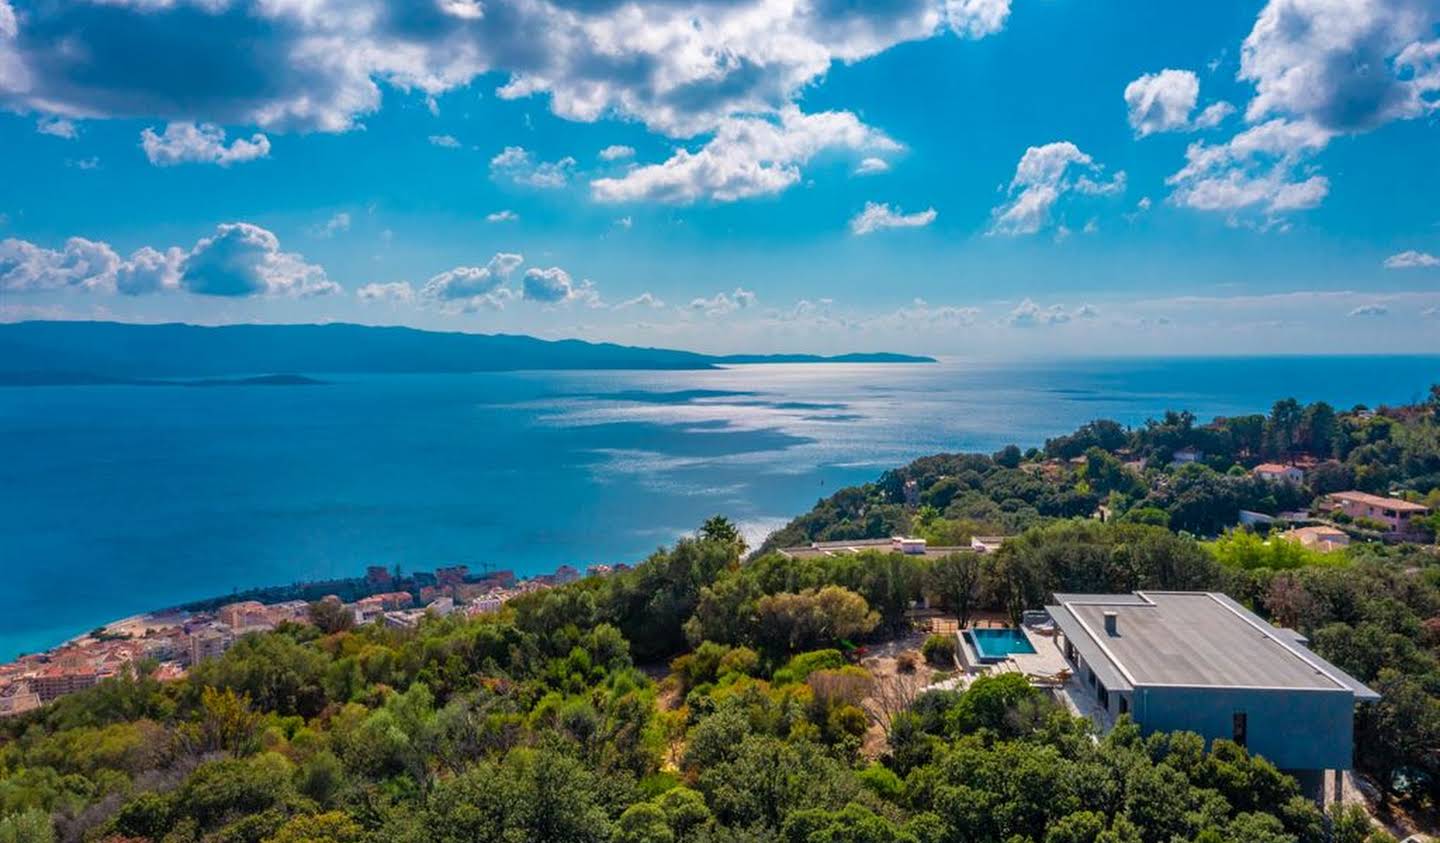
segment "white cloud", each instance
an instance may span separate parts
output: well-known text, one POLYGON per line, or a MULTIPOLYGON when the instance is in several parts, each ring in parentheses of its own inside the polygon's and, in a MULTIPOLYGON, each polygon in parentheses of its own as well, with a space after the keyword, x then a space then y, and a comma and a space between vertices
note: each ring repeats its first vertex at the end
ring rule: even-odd
POLYGON ((1011 0, 945 0, 945 18, 951 30, 962 37, 977 39, 997 32, 1001 30, 1010 12, 1011 0))
POLYGON ((430 135, 428 138, 429 143, 433 145, 445 148, 459 148, 462 144, 454 137, 447 134, 442 134, 438 135, 430 135))
POLYGON ((1061 141, 1037 147, 1029 147, 1020 160, 1007 191, 1009 201, 994 209, 990 234, 1019 235, 1035 233, 1050 225, 1053 208, 1065 194, 1110 195, 1123 192, 1126 182, 1125 171, 1118 171, 1110 180, 1103 179, 1103 168, 1071 142, 1061 141))
POLYGON ((140 295, 178 290, 181 285, 183 263, 187 255, 182 249, 171 247, 163 251, 146 246, 134 252, 128 260, 121 264, 116 273, 116 287, 118 292, 128 295, 140 295))
POLYGON ((416 3, 409 0, 261 2, 239 6, 207 0, 118 0, 106 3, 33 3, 22 20, 4 3, 6 37, 0 50, 0 99, 13 110, 45 110, 67 116, 134 117, 259 126, 268 130, 345 131, 381 105, 382 92, 395 91, 429 100, 490 74, 502 75, 501 98, 546 95, 550 110, 565 119, 591 121, 618 115, 674 137, 694 137, 737 115, 774 113, 838 63, 855 63, 900 44, 950 31, 964 38, 980 38, 1002 29, 1010 9, 1010 0, 887 0, 883 2, 742 2, 647 0, 590 2, 503 0, 416 3), (221 66, 228 71, 200 86, 191 74, 140 67, 134 55, 165 56, 169 67, 221 66))
POLYGON ((906 214, 897 208, 892 210, 888 204, 871 202, 867 202, 863 210, 850 220, 849 226, 853 234, 862 236, 884 229, 923 227, 927 226, 935 220, 937 213, 933 207, 923 211, 906 214))
POLYGON ((1388 315, 1389 311, 1387 307, 1377 304, 1367 304, 1356 307, 1349 312, 1347 316, 1354 317, 1379 317, 1388 315))
POLYGON ((37 122, 36 128, 39 133, 71 140, 78 138, 78 129, 72 120, 50 116, 40 118, 37 122))
POLYGON ((731 294, 720 292, 709 298, 694 298, 689 305, 689 310, 711 316, 725 316, 740 310, 747 310, 756 304, 757 298, 754 292, 738 287, 731 294))
POLYGON ((409 303, 415 300, 416 293, 410 282, 400 281, 401 282, 377 283, 365 284, 357 289, 355 295, 361 302, 380 302, 409 303))
POLYGON ((632 217, 627 215, 615 219, 613 223, 615 227, 621 228, 627 230, 633 227, 633 221, 632 217))
POLYGON ((256 133, 248 140, 236 138, 227 147, 225 130, 211 124, 197 124, 190 122, 172 122, 167 125, 163 134, 156 134, 152 128, 145 128, 141 134, 141 144, 150 162, 157 166, 171 166, 184 163, 212 163, 223 167, 269 156, 270 142, 264 134, 256 133))
POLYGON ((1190 131, 1215 127, 1235 108, 1224 101, 1210 104, 1192 119, 1199 95, 1199 78, 1190 70, 1164 69, 1157 73, 1142 75, 1128 84, 1124 91, 1129 123, 1139 138, 1161 132, 1190 131))
POLYGON ((485 218, 487 222, 492 223, 509 222, 516 221, 520 218, 517 213, 508 209, 504 209, 487 214, 485 218))
POLYGON ((11 292, 33 292, 52 289, 79 288, 112 292, 116 285, 116 276, 122 261, 109 244, 71 236, 60 250, 50 250, 26 241, 12 238, 0 241, 0 290, 11 292))
POLYGON ((523 256, 512 253, 498 253, 484 266, 458 266, 430 278, 420 290, 419 297, 452 310, 500 309, 515 295, 509 288, 502 286, 523 262, 523 256))
POLYGON ((135 295, 183 290, 200 295, 236 297, 260 295, 314 296, 340 292, 339 286, 328 279, 320 266, 306 263, 300 255, 281 251, 276 236, 264 228, 246 223, 221 223, 212 236, 200 239, 192 249, 141 247, 124 260, 106 243, 73 237, 58 252, 16 239, 0 240, 0 291, 25 292, 70 288, 135 295))
POLYGON ((865 151, 897 151, 901 146, 880 132, 862 123, 853 113, 832 111, 805 115, 795 106, 786 106, 775 119, 754 116, 724 120, 713 138, 694 153, 682 148, 663 163, 636 167, 622 176, 591 181, 592 195, 603 202, 654 201, 685 205, 705 198, 724 202, 779 193, 800 181, 800 166, 824 150, 865 151))
POLYGON ((605 161, 614 161, 633 157, 636 154, 634 148, 624 145, 611 145, 604 148, 598 153, 598 157, 605 161))
POLYGON ((281 251, 277 237, 266 229, 247 223, 219 224, 214 235, 201 239, 181 263, 180 285, 189 292, 204 295, 235 297, 258 295, 314 296, 340 292, 339 286, 328 279, 320 265, 306 263, 300 255, 281 251))
POLYGON ((1235 212, 1244 209, 1259 209, 1271 215, 1314 207, 1328 194, 1329 184, 1327 177, 1313 173, 1307 165, 1308 158, 1327 144, 1332 136, 1330 132, 1313 123, 1275 119, 1243 131, 1223 144, 1192 143, 1186 151, 1186 166, 1168 178, 1166 183, 1174 188, 1171 198, 1178 205, 1197 209, 1235 212))
POLYGON ((1236 214, 1246 210, 1263 213, 1266 226, 1276 224, 1284 213, 1316 207, 1328 195, 1329 182, 1311 162, 1335 136, 1369 131, 1391 121, 1423 116, 1440 107, 1440 39, 1434 38, 1440 9, 1432 0, 1361 0, 1339 3, 1329 0, 1268 0, 1242 46, 1239 79, 1253 83, 1256 92, 1244 111, 1250 126, 1222 145, 1192 144, 1185 167, 1166 181, 1175 188, 1170 199, 1181 206, 1236 214))
POLYGON ((575 284, 568 273, 559 267, 533 268, 526 271, 522 284, 522 295, 524 299, 550 305, 563 305, 578 301, 593 307, 601 306, 598 293, 590 282, 585 281, 575 284))
POLYGON ((565 187, 576 163, 575 159, 567 156, 553 162, 537 162, 529 151, 520 146, 509 146, 490 160, 490 167, 492 175, 510 178, 517 183, 540 188, 552 189, 565 187))
POLYGON ((857 175, 870 175, 888 172, 891 168, 890 164, 885 160, 877 157, 865 157, 857 166, 855 171, 857 175))
POLYGON ((1415 250, 1408 250, 1387 257, 1382 264, 1388 269, 1398 269, 1421 268, 1440 266, 1440 258, 1432 254, 1415 250))
POLYGON ((1245 111, 1248 120, 1258 122, 1276 114, 1311 121, 1333 133, 1365 131, 1394 120, 1417 117, 1436 110, 1440 88, 1440 41, 1434 37, 1440 9, 1432 0, 1355 0, 1338 4, 1332 0, 1269 0, 1242 46, 1239 78, 1254 83, 1257 92, 1245 111))
POLYGON ((323 224, 315 227, 310 231, 315 237, 330 238, 337 234, 349 230, 352 221, 351 216, 348 212, 339 212, 332 216, 323 224))
POLYGON ((70 167, 84 171, 89 171, 99 169, 100 162, 97 156, 90 156, 89 157, 77 159, 66 159, 65 164, 70 167))
POLYGON ((1076 318, 1091 319, 1098 317, 1098 311, 1091 305, 1083 305, 1072 312, 1067 310, 1064 306, 1057 304, 1046 307, 1041 307, 1029 298, 1026 298, 1007 315, 1006 324, 1017 327, 1025 327, 1064 324, 1076 318))
POLYGON ((615 305, 613 309, 618 310, 623 310, 631 308, 644 308, 656 310, 665 308, 665 302, 648 291, 629 299, 622 301, 615 305))

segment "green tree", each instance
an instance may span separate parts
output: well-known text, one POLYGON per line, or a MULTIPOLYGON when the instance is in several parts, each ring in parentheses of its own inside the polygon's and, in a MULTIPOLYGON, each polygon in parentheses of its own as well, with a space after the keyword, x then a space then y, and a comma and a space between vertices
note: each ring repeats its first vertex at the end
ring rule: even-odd
POLYGON ((967 625, 980 591, 981 581, 981 563, 978 553, 957 552, 945 555, 934 561, 928 572, 928 587, 939 596, 943 603, 955 613, 961 626, 967 625))

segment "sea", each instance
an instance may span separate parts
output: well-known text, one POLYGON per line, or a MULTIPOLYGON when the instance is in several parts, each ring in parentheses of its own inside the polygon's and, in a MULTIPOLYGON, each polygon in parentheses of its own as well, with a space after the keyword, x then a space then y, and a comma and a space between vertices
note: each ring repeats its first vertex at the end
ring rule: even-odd
POLYGON ((1189 409, 1202 418, 1265 411, 1278 397, 1327 401, 1341 408, 1420 400, 1440 377, 1440 356, 1078 360, 1002 364, 953 359, 916 365, 844 364, 748 365, 701 371, 562 371, 429 375, 313 375, 324 383, 299 386, 80 386, 0 388, 0 660, 49 647, 113 619, 252 587, 360 575, 369 564, 421 571, 454 564, 532 574, 559 567, 638 561, 719 513, 739 522, 752 544, 842 486, 865 482, 918 456, 946 451, 994 451, 1011 442, 1027 448, 1097 417, 1137 425, 1170 409, 1189 409))

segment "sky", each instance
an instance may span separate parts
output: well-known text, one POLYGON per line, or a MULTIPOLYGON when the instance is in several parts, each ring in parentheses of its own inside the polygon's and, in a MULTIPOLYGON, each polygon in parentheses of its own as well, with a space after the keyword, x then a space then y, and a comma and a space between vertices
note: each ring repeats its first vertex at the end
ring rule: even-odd
POLYGON ((889 350, 982 358, 1183 354, 1440 353, 1440 3, 1435 0, 1290 0, 1192 4, 1044 0, 0 0, 0 320, 99 319, 204 323, 338 321, 588 339, 721 352, 889 350))

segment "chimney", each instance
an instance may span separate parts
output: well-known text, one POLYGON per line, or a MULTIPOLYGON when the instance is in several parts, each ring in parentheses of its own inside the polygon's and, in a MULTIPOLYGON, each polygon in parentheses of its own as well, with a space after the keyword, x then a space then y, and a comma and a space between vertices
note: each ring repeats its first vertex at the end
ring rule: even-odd
POLYGON ((1119 635, 1117 626, 1118 614, 1114 611, 1107 611, 1103 612, 1105 631, 1108 636, 1115 637, 1119 635))

